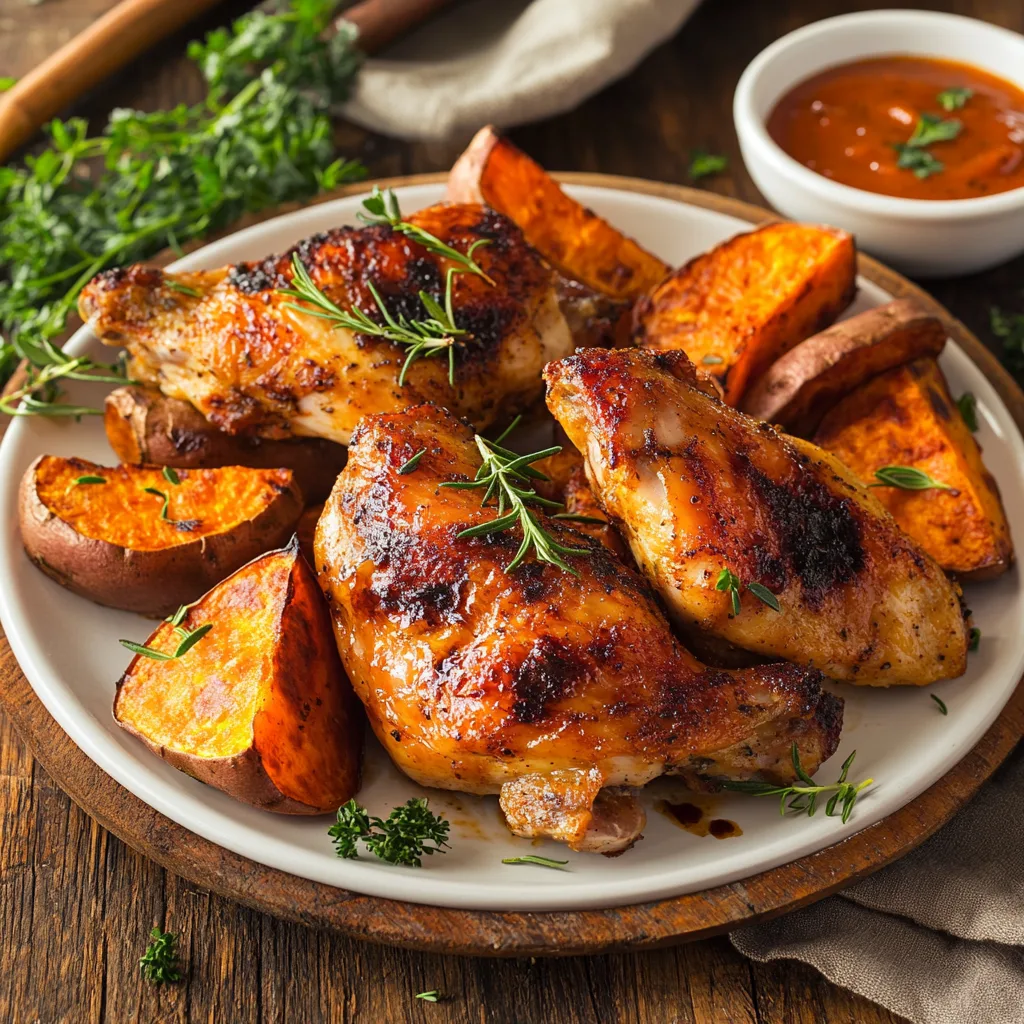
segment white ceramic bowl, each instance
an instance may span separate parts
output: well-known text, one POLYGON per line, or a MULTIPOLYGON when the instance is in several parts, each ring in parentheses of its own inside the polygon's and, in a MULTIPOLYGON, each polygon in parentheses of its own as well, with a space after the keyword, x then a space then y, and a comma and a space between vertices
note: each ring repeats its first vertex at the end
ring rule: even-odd
POLYGON ((1024 36, 974 19, 943 13, 906 10, 879 10, 845 15, 810 24, 777 40, 750 63, 739 81, 734 98, 734 119, 743 158, 756 185, 776 209, 794 220, 829 223, 855 233, 861 248, 917 277, 964 274, 996 265, 1024 252, 1024 188, 979 198, 933 201, 885 196, 840 184, 810 170, 784 152, 768 135, 765 122, 777 102, 797 83, 827 68, 867 57, 904 54, 945 58, 978 66, 1024 88, 1024 36))

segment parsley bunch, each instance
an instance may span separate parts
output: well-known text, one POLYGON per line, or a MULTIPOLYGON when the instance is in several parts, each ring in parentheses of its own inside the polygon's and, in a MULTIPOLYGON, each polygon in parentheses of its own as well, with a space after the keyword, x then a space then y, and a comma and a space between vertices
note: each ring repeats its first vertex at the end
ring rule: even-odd
MULTIPOLYGON (((149 113, 115 109, 102 135, 90 137, 84 119, 54 120, 47 128, 49 146, 19 167, 0 167, 0 366, 0 381, 5 380, 19 361, 28 358, 30 368, 52 367, 55 359, 49 340, 62 333, 81 287, 106 267, 143 260, 162 250, 224 228, 244 214, 313 195, 364 175, 362 165, 336 157, 329 110, 345 97, 360 60, 352 32, 343 28, 329 40, 323 39, 338 0, 292 0, 281 13, 254 12, 192 44, 188 50, 210 89, 204 103, 149 113)), ((50 368, 46 391, 35 393, 46 402, 55 397, 50 368)))
POLYGON ((338 809, 336 823, 327 831, 334 841, 338 857, 353 859, 358 856, 358 842, 363 842, 368 850, 380 859, 392 864, 420 867, 422 856, 445 852, 450 825, 444 817, 432 813, 425 798, 413 799, 394 809, 386 820, 371 815, 353 799, 338 809))

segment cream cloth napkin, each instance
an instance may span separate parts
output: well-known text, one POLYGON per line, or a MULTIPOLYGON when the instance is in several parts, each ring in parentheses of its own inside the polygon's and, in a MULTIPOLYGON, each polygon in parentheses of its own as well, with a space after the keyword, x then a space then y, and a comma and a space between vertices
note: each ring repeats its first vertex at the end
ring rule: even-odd
POLYGON ((489 122, 504 127, 545 118, 569 110, 612 81, 630 71, 655 45, 672 36, 701 0, 476 0, 457 4, 396 43, 379 58, 367 59, 358 76, 352 97, 341 110, 345 117, 367 128, 405 139, 440 140, 467 136, 489 122))
POLYGON ((793 957, 813 966, 833 982, 850 989, 918 1024, 1022 1024, 1024 1020, 1024 814, 1020 795, 1024 788, 1024 748, 1022 744, 975 798, 950 823, 917 850, 847 890, 800 911, 731 933, 732 944, 743 954, 761 962, 793 957))

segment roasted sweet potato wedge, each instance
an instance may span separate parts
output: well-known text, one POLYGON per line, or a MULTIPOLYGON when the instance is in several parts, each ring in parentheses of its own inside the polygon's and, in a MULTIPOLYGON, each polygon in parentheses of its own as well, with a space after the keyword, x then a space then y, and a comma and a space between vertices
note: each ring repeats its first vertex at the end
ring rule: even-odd
POLYGON ((722 385, 728 405, 738 406, 746 390, 772 363, 804 339, 829 325, 851 302, 856 292, 856 254, 853 236, 830 227, 779 222, 739 235, 698 257, 670 276, 634 307, 634 340, 637 345, 654 350, 684 350, 696 367, 714 375, 722 385))
POLYGON ((302 510, 301 495, 290 470, 235 467, 165 471, 158 467, 123 466, 110 468, 80 459, 42 456, 34 461, 22 479, 19 498, 19 520, 24 547, 31 560, 47 575, 69 589, 101 604, 155 617, 164 616, 189 603, 257 555, 283 544, 293 532, 302 510))
POLYGON ((165 396, 156 389, 130 385, 115 389, 106 397, 104 423, 108 441, 121 462, 128 464, 150 464, 183 468, 214 468, 233 465, 257 468, 286 468, 291 470, 305 500, 312 503, 324 500, 345 464, 347 451, 342 445, 319 438, 302 438, 275 440, 229 434, 218 429, 188 402, 165 396))
POLYGON ((798 344, 774 363, 751 384, 741 403, 742 410, 760 419, 782 426, 789 433, 803 437, 810 437, 825 415, 841 399, 868 380, 889 370, 922 357, 937 357, 945 346, 947 335, 944 325, 913 299, 899 299, 840 322, 798 344))
POLYGON ((911 466, 952 489, 909 490, 879 485, 872 490, 907 534, 948 571, 967 579, 986 579, 1003 573, 1013 561, 1013 545, 996 482, 984 465, 978 445, 956 407, 938 363, 932 358, 922 358, 870 380, 840 402, 822 421, 813 442, 835 454, 867 483, 878 483, 874 473, 884 466, 911 466))
POLYGON ((137 653, 117 685, 114 707, 115 721, 179 770, 260 809, 291 814, 317 814, 334 810, 354 795, 359 787, 362 717, 340 662, 326 608, 316 577, 293 541, 287 548, 266 553, 224 580, 188 609, 178 627, 165 621, 144 645, 154 652, 174 653, 184 637, 208 624, 212 628, 179 657, 163 660, 137 653))
POLYGON ((482 202, 513 220, 523 232, 528 242, 561 273, 608 296, 624 300, 635 299, 652 289, 671 271, 670 267, 588 209, 569 197, 543 168, 489 126, 480 130, 449 172, 447 199, 451 202, 482 202))

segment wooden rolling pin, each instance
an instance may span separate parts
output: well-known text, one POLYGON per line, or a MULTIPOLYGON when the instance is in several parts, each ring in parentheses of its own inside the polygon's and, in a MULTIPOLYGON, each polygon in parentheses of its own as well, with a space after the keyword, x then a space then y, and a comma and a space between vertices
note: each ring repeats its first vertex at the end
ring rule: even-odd
MULTIPOLYGON (((0 96, 0 164, 30 138, 39 127, 78 100, 84 93, 168 35, 215 5, 219 0, 123 0, 0 96)), ((448 4, 451 0, 364 0, 345 11, 343 17, 358 27, 360 48, 370 54, 448 4)))

